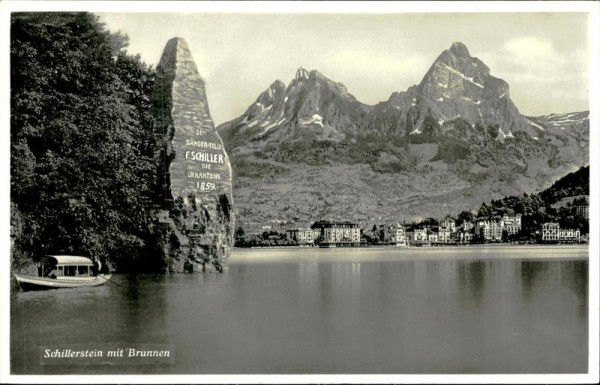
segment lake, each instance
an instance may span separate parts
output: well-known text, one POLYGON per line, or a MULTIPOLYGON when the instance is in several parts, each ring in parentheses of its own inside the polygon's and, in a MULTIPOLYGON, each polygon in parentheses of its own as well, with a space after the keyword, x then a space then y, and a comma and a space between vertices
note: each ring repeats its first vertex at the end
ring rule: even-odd
POLYGON ((588 345, 588 249, 584 246, 557 246, 487 247, 426 248, 266 249, 235 250, 226 274, 137 275, 114 275, 110 284, 96 288, 11 293, 11 373, 16 374, 262 374, 363 373, 367 374, 472 373, 587 373, 588 345), (107 344, 125 347, 129 344, 160 344, 173 348, 172 362, 159 364, 48 364, 40 358, 40 347, 61 348, 73 346, 101 347, 107 344))

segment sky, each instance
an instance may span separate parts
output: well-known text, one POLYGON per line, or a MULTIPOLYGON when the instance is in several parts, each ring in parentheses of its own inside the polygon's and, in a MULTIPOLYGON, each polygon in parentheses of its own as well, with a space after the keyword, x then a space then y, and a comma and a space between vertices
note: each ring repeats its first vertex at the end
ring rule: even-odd
POLYGON ((343 83, 359 101, 371 105, 388 99, 392 92, 405 90, 413 84, 418 84, 438 55, 456 41, 465 43, 472 56, 476 56, 490 67, 492 75, 504 79, 510 86, 511 96, 521 113, 530 116, 588 110, 588 67, 587 15, 580 13, 455 13, 451 14, 395 13, 368 14, 266 13, 96 13, 112 32, 121 31, 129 36, 128 53, 139 54, 146 63, 156 66, 166 42, 177 35, 187 41, 201 75, 206 82, 210 109, 214 122, 219 124, 241 115, 271 83, 278 79, 288 85, 299 66, 309 70, 316 69, 332 80, 343 83))
POLYGON ((201 75, 206 82, 210 109, 214 122, 219 124, 241 115, 271 83, 278 79, 288 85, 299 66, 309 70, 316 69, 332 80, 343 83, 359 101, 372 105, 388 99, 392 92, 405 90, 413 84, 418 84, 438 55, 456 41, 465 43, 472 56, 476 56, 490 67, 492 75, 503 79, 510 85, 511 96, 521 113, 530 116, 588 110, 588 68, 587 15, 580 13, 411 13, 351 14, 283 13, 97 13, 110 31, 121 31, 129 36, 128 53, 139 54, 146 63, 156 66, 166 42, 177 35, 187 41, 201 75))

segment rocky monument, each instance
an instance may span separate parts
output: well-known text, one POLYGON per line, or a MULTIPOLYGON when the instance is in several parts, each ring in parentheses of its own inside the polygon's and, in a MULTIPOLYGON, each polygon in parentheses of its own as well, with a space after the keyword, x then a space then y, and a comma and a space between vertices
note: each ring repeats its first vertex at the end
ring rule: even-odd
POLYGON ((161 204, 156 216, 164 229, 164 249, 169 272, 179 272, 186 271, 223 272, 234 241, 234 216, 232 208, 232 172, 228 156, 211 118, 207 101, 204 82, 199 73, 186 42, 181 38, 176 37, 168 41, 156 70, 156 82, 152 100, 154 119, 154 132, 157 144, 155 155, 161 204))

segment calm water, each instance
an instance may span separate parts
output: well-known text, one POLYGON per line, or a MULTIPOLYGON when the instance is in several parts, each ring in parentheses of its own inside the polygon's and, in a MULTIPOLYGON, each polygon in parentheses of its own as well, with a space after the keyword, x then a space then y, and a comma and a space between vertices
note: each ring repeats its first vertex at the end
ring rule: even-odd
POLYGON ((11 293, 11 371, 16 374, 96 373, 179 373, 183 374, 252 373, 399 373, 571 373, 587 371, 588 341, 588 260, 586 247, 540 247, 490 248, 443 249, 277 249, 235 251, 227 274, 189 274, 170 276, 113 276, 113 283, 97 288, 11 293), (176 355, 174 363, 166 365, 128 365, 62 366, 40 365, 39 346, 93 345, 100 343, 135 343, 172 344, 176 355))

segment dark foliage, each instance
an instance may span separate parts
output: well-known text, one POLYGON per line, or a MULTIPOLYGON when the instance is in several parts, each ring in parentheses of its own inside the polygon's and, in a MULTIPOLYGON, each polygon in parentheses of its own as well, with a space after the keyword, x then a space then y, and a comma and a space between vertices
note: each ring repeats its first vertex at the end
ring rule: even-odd
POLYGON ((589 195, 589 167, 582 167, 577 171, 566 176, 557 181, 549 188, 538 194, 524 194, 520 196, 511 196, 496 200, 492 200, 488 205, 484 201, 479 209, 477 219, 492 219, 507 214, 522 214, 522 231, 518 236, 522 238, 535 238, 535 233, 540 230, 542 224, 546 222, 557 222, 563 227, 580 229, 582 234, 587 234, 589 230, 589 221, 578 212, 575 206, 587 202, 584 197, 577 198, 558 208, 552 206, 564 198, 589 195))
POLYGON ((156 247, 147 213, 153 202, 154 166, 148 95, 153 83, 153 71, 137 58, 126 55, 122 50, 127 44, 126 37, 108 32, 98 21, 96 16, 86 13, 14 13, 11 20, 11 215, 20 225, 13 237, 14 264, 20 265, 37 260, 46 254, 59 253, 79 254, 101 259, 125 270, 153 267, 162 261, 142 260, 148 250, 156 247))
POLYGON ((569 174, 556 182, 550 187, 540 194, 541 198, 548 204, 552 204, 558 202, 561 198, 580 195, 589 195, 589 166, 581 168, 577 171, 569 174))

